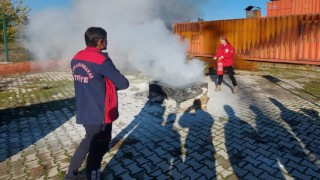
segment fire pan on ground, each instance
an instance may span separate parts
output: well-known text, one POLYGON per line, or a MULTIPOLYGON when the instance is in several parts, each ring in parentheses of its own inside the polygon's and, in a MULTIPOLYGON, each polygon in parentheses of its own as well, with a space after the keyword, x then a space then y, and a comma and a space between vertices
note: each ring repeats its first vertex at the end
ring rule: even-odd
MULTIPOLYGON (((192 106, 195 100, 198 99, 207 99, 208 83, 202 82, 197 82, 188 84, 181 86, 174 86, 161 82, 157 81, 153 81, 149 83, 149 98, 151 99, 156 98, 160 96, 164 97, 166 99, 172 100, 176 102, 176 106, 179 108, 185 108, 185 106, 192 106)), ((203 105, 207 104, 205 100, 202 104, 203 105)))

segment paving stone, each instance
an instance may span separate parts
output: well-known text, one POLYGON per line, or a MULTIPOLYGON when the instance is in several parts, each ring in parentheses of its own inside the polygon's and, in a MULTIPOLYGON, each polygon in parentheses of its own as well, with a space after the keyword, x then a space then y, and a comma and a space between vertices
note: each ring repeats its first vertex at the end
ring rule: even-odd
MULTIPOLYGON (((205 165, 203 166, 197 170, 197 171, 203 175, 205 176, 202 178, 207 179, 215 179, 216 175, 216 173, 213 169, 209 168, 205 165)), ((200 179, 202 179, 201 176, 200 179)))
POLYGON ((26 156, 32 154, 34 154, 36 150, 35 151, 34 145, 32 145, 26 149, 23 150, 23 155, 26 156))
POLYGON ((22 142, 21 142, 23 146, 26 146, 33 143, 33 139, 30 135, 29 137, 26 135, 22 135, 23 139, 22 137, 22 142))
POLYGON ((134 162, 134 160, 132 159, 123 159, 121 163, 124 165, 122 166, 127 166, 133 164, 134 162))
POLYGON ((191 179, 197 179, 201 177, 201 174, 197 172, 194 171, 192 167, 190 167, 186 169, 181 172, 181 173, 185 175, 191 179))
POLYGON ((276 174, 277 171, 279 171, 279 168, 273 166, 269 164, 263 163, 258 166, 256 167, 260 167, 259 168, 264 170, 265 173, 263 173, 264 175, 262 176, 266 176, 276 174))
POLYGON ((159 169, 160 168, 155 165, 150 161, 148 161, 148 162, 141 165, 138 165, 143 168, 144 168, 144 170, 148 173, 153 172, 159 170, 159 169))
POLYGON ((18 160, 20 161, 16 161, 12 163, 11 163, 7 166, 10 170, 19 169, 25 169, 26 167, 26 165, 24 161, 22 160, 18 160))
POLYGON ((9 148, 11 152, 12 150, 13 149, 21 149, 21 145, 20 142, 16 142, 14 143, 10 143, 8 144, 8 148, 9 148))
POLYGON ((54 147, 51 143, 49 146, 50 146, 50 152, 53 154, 60 154, 64 153, 64 151, 61 145, 60 144, 56 144, 54 147))
POLYGON ((316 170, 312 168, 310 168, 307 166, 306 165, 307 168, 305 172, 304 173, 305 175, 310 176, 313 178, 319 178, 320 176, 320 174, 319 169, 316 169, 316 170))
POLYGON ((258 179, 258 177, 254 174, 251 172, 250 172, 244 176, 243 179, 258 179))
POLYGON ((191 166, 185 163, 186 160, 183 158, 174 158, 170 160, 170 165, 171 165, 177 168, 179 172, 181 172, 185 169, 191 166))
POLYGON ((164 173, 160 170, 162 169, 157 168, 159 169, 157 169, 154 171, 150 173, 148 173, 148 176, 151 177, 156 178, 162 175, 164 173))
POLYGON ((163 142, 161 142, 160 141, 159 146, 161 146, 164 150, 173 149, 171 145, 172 144, 168 144, 171 142, 176 143, 180 143, 173 140, 174 139, 170 139, 168 140, 163 140, 163 142))
POLYGON ((50 168, 46 170, 47 176, 48 178, 52 178, 57 176, 59 173, 58 168, 56 167, 48 167, 50 168))
POLYGON ((312 163, 308 160, 303 159, 302 162, 299 163, 304 167, 300 168, 299 167, 300 172, 304 172, 306 168, 307 169, 309 170, 309 172, 315 171, 315 172, 319 171, 319 167, 312 163))
POLYGON ((142 169, 142 168, 138 166, 136 162, 134 162, 126 167, 129 169, 131 175, 132 174, 136 174, 144 169, 142 169))
POLYGON ((239 176, 240 179, 244 178, 249 172, 249 171, 242 168, 240 168, 235 165, 233 165, 235 173, 239 176))
POLYGON ((196 170, 202 167, 203 166, 205 165, 200 164, 196 159, 189 157, 187 161, 184 163, 191 166, 194 167, 192 168, 196 170))
POLYGON ((274 173, 271 173, 271 174, 268 172, 263 172, 259 177, 259 178, 264 179, 274 179, 275 178, 274 173))
POLYGON ((255 177, 259 177, 259 175, 263 173, 263 170, 261 169, 259 169, 255 167, 251 164, 249 164, 243 168, 246 170, 247 170, 253 174, 254 174, 255 177))
MULTIPOLYGON (((294 170, 289 174, 292 176, 296 179, 301 179, 299 178, 304 179, 311 179, 314 177, 312 176, 311 176, 308 174, 301 173, 296 170, 294 170)), ((315 178, 320 178, 318 176, 315 178)))
POLYGON ((16 168, 18 169, 13 169, 9 171, 10 175, 14 178, 12 179, 25 178, 26 174, 25 176, 25 169, 23 168, 16 168))
POLYGON ((137 142, 139 143, 135 144, 135 149, 139 152, 144 152, 145 149, 146 151, 146 146, 144 146, 141 142, 137 142))
POLYGON ((54 159, 52 155, 51 157, 51 153, 48 152, 48 153, 39 154, 38 157, 39 160, 42 161, 46 161, 50 160, 53 161, 54 159))
POLYGON ((168 173, 167 171, 168 174, 171 178, 168 178, 170 179, 173 178, 172 179, 176 178, 180 179, 184 179, 185 175, 184 175, 177 170, 177 169, 173 167, 173 169, 170 169, 168 173))
POLYGON ((301 164, 300 163, 302 160, 302 158, 294 156, 288 154, 284 154, 283 158, 290 160, 288 164, 291 164, 292 167, 297 167, 297 164, 301 164))
POLYGON ((132 177, 132 175, 128 172, 126 172, 122 174, 111 178, 112 179, 131 179, 132 177))
POLYGON ((226 160, 230 159, 229 158, 229 155, 226 151, 222 150, 218 151, 217 150, 217 154, 222 157, 226 160))
POLYGON ((219 173, 222 175, 223 179, 227 179, 229 177, 233 174, 233 171, 225 170, 223 170, 223 171, 219 173))
POLYGON ((51 153, 51 155, 55 160, 56 161, 64 160, 66 157, 64 151, 61 151, 57 153, 51 153))
POLYGON ((153 164, 157 164, 163 160, 161 159, 156 155, 154 153, 153 155, 148 157, 148 159, 152 161, 153 164))
POLYGON ((128 169, 123 168, 121 164, 119 163, 109 168, 112 168, 112 172, 113 171, 115 176, 118 176, 128 171, 126 170, 128 169))
POLYGON ((7 170, 0 169, 0 179, 4 180, 9 179, 10 179, 10 175, 7 170))
POLYGON ((149 162, 149 160, 144 157, 139 157, 134 160, 137 161, 138 165, 140 166, 149 162))
POLYGON ((56 161, 53 159, 49 159, 47 160, 42 160, 38 163, 42 166, 45 167, 51 167, 56 166, 58 165, 59 167, 64 165, 67 164, 71 163, 66 160, 56 161))
POLYGON ((42 165, 36 160, 32 160, 34 161, 30 161, 23 164, 26 166, 27 171, 31 172, 29 171, 40 166, 42 165))
POLYGON ((23 159, 21 154, 17 154, 10 157, 10 163, 13 163, 21 160, 22 159, 23 159))
POLYGON ((160 157, 163 155, 169 153, 166 151, 160 146, 161 147, 158 147, 152 151, 154 152, 160 157))
MULTIPOLYGON (((283 156, 284 152, 281 152, 271 147, 269 147, 268 150, 262 149, 264 148, 259 148, 255 150, 255 153, 259 154, 259 157, 261 154, 267 157, 269 157, 273 155, 281 157, 283 156)), ((260 145, 259 145, 260 147, 262 146, 260 145)))
POLYGON ((257 161, 254 157, 248 156, 244 159, 255 167, 258 167, 262 162, 261 161, 257 161))
POLYGON ((159 179, 169 179, 169 176, 165 174, 161 174, 161 175, 155 178, 159 179))
MULTIPOLYGON (((294 180, 294 179, 291 175, 285 174, 283 174, 283 179, 290 180, 294 180)), ((280 177, 279 176, 279 178, 280 178, 280 177)))
POLYGON ((36 153, 32 153, 34 154, 29 154, 25 156, 24 157, 26 162, 28 162, 32 161, 37 160, 37 158, 36 153))
POLYGON ((50 153, 50 150, 48 149, 49 148, 44 146, 42 147, 37 148, 37 150, 39 155, 42 154, 50 153))

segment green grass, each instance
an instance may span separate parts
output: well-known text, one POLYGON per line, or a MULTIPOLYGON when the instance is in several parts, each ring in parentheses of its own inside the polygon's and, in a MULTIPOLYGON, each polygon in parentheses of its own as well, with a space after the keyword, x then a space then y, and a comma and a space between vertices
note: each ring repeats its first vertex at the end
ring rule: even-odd
POLYGON ((320 98, 320 80, 316 81, 314 81, 308 82, 304 84, 304 89, 305 91, 310 93, 311 94, 320 98))
POLYGON ((17 86, 18 90, 20 91, 12 90, 10 91, 6 89, 3 89, 0 93, 0 97, 1 109, 3 108, 25 106, 23 105, 30 104, 28 105, 40 103, 42 101, 48 101, 53 100, 55 95, 57 95, 66 91, 71 91, 73 88, 73 81, 67 80, 69 81, 39 81, 35 80, 32 82, 17 86), (22 91, 24 90, 25 92, 22 91))
POLYGON ((296 82, 296 83, 300 84, 303 88, 302 90, 314 96, 319 97, 320 97, 320 72, 316 71, 309 71, 293 69, 286 69, 274 68, 264 69, 264 73, 278 78, 285 79, 296 82))
POLYGON ((268 69, 264 70, 267 74, 283 78, 290 79, 299 79, 303 77, 299 72, 301 70, 289 69, 285 69, 271 68, 273 69, 268 69))

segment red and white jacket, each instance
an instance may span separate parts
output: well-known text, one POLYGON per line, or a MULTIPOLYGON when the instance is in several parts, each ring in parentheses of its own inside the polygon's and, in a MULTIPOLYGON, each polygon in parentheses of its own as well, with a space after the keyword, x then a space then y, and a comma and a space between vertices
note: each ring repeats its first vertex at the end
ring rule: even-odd
POLYGON ((224 67, 229 66, 233 66, 234 50, 234 49, 230 43, 227 43, 224 47, 221 43, 219 46, 216 54, 214 57, 218 58, 217 59, 223 56, 222 60, 221 58, 224 67))

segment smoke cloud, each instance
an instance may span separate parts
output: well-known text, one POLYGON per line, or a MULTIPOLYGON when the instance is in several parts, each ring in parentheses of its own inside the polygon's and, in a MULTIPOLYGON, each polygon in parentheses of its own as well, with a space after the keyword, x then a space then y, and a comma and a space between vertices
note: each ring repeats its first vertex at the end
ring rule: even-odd
MULTIPOLYGON (((186 57, 188 46, 188 42, 180 42, 179 38, 170 31, 172 23, 184 21, 194 20, 201 16, 200 4, 197 0, 89 0, 74 0, 71 7, 67 9, 46 9, 33 15, 30 19, 30 22, 23 32, 23 44, 34 56, 35 60, 61 59, 70 61, 74 54, 80 50, 85 48, 84 33, 88 27, 95 26, 104 28, 108 33, 108 43, 107 50, 112 60, 120 70, 138 71, 144 74, 153 80, 158 80, 173 85, 182 85, 201 80, 203 76, 203 62, 197 60, 193 60, 186 63, 186 57)), ((208 0, 204 0, 200 2, 204 3, 208 0)))

